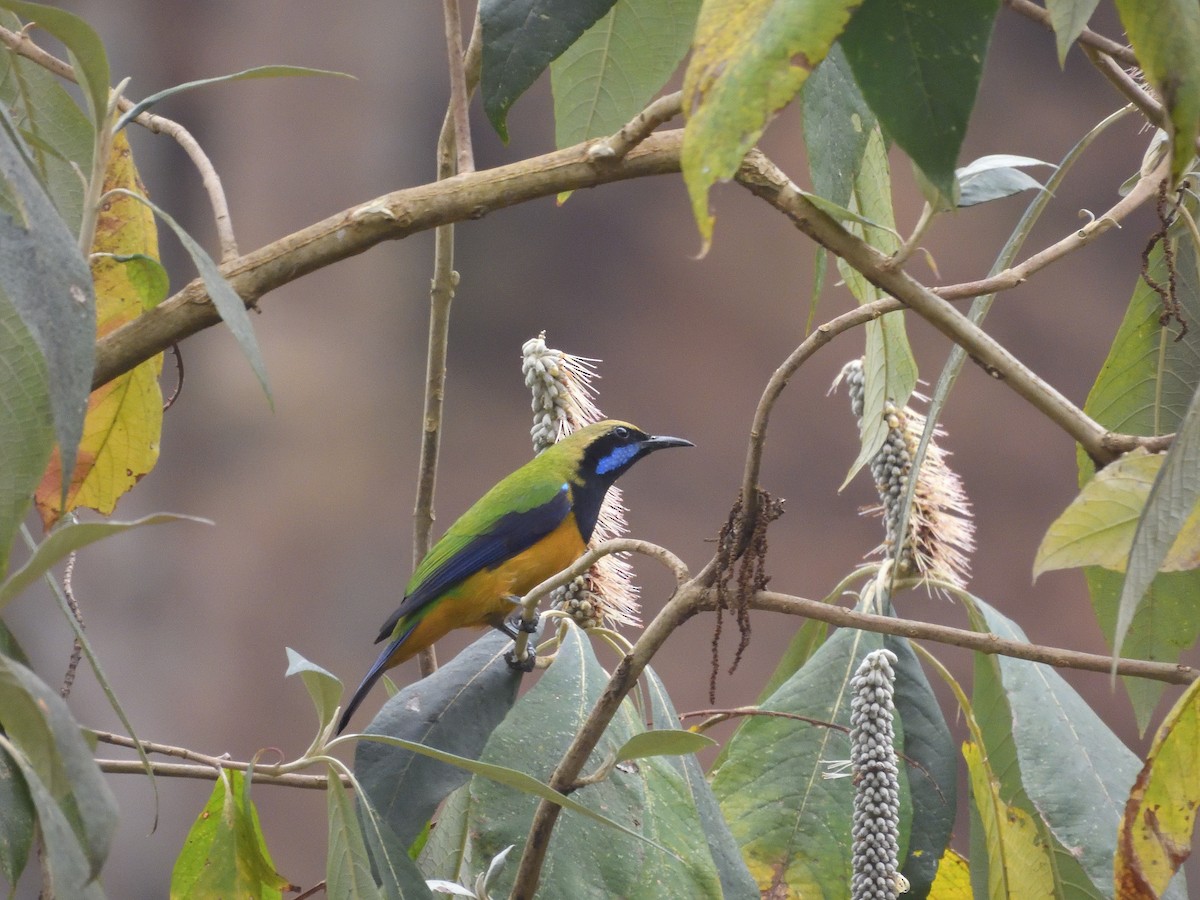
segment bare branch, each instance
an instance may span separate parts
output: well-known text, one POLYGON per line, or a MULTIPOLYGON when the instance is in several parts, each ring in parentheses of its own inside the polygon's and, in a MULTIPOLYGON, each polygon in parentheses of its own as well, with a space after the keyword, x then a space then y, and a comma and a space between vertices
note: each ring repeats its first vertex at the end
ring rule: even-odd
MULTIPOLYGON (((252 782, 287 787, 321 790, 328 789, 328 777, 324 775, 311 775, 299 773, 270 774, 256 767, 252 774, 252 782)), ((216 781, 219 769, 211 766, 174 763, 151 762, 151 769, 156 776, 216 781)), ((113 774, 146 775, 146 768, 140 760, 96 759, 101 771, 113 774)), ((223 768, 245 771, 249 764, 230 761, 223 768)), ((342 777, 345 788, 354 788, 348 778, 342 777)))
POLYGON ((458 173, 475 171, 468 114, 469 94, 466 77, 458 0, 443 0, 446 39, 450 76, 450 98, 449 111, 452 121, 458 173))
MULTIPOLYGON (((995 635, 928 623, 858 612, 819 601, 774 592, 760 591, 750 601, 753 608, 812 618, 838 626, 952 645, 991 655, 998 655, 1048 664, 1054 667, 1096 672, 1108 675, 1112 672, 1113 657, 1010 640, 995 635)), ((1117 661, 1116 672, 1121 675, 1138 677, 1175 684, 1190 685, 1200 673, 1191 666, 1122 658, 1117 661)), ((715 592, 708 592, 702 600, 705 608, 715 608, 715 592)))

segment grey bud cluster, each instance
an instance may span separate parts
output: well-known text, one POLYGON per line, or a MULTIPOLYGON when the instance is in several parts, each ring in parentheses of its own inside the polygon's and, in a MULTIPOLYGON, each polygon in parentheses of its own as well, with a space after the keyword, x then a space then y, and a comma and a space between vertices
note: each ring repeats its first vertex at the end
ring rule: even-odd
POLYGON ((551 607, 565 612, 580 627, 584 629, 594 628, 600 626, 603 613, 603 597, 591 591, 588 576, 581 575, 551 593, 551 607))

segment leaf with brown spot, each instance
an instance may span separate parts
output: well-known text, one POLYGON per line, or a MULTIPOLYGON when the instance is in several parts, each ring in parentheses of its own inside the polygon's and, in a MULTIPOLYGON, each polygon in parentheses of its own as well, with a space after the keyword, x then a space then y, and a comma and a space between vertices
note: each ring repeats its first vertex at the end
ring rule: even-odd
MULTIPOLYGON (((118 499, 155 466, 158 456, 162 422, 162 397, 158 382, 163 362, 161 353, 91 393, 76 464, 68 489, 65 511, 85 506, 109 515, 114 509, 118 499)), ((97 334, 101 337, 141 315, 147 306, 145 279, 129 268, 129 260, 158 259, 158 240, 153 215, 145 205, 123 194, 108 198, 100 211, 93 248, 92 271, 97 300, 97 334)), ((34 498, 45 527, 50 528, 65 512, 60 500, 63 474, 57 447, 34 498)), ((105 192, 121 187, 145 194, 123 131, 116 135, 105 179, 105 192)))

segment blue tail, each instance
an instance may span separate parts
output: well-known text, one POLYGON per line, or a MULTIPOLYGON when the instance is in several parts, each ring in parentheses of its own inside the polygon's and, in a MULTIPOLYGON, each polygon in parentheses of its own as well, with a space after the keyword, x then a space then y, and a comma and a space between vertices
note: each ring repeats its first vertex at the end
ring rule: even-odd
POLYGON ((351 698, 339 722, 337 734, 341 733, 346 727, 351 717, 375 683, 388 667, 388 661, 395 651, 410 635, 418 623, 414 622, 406 631, 387 645, 365 676, 351 698))

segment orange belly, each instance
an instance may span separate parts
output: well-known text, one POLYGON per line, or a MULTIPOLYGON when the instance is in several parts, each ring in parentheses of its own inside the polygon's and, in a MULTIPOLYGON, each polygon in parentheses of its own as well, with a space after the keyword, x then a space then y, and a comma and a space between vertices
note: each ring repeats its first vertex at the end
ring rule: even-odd
POLYGON ((572 515, 568 515, 561 525, 533 546, 493 568, 480 570, 418 612, 420 620, 410 635, 395 650, 388 662, 389 668, 411 658, 456 628, 498 625, 515 610, 510 598, 522 596, 546 579, 566 568, 583 554, 586 548, 572 515))

